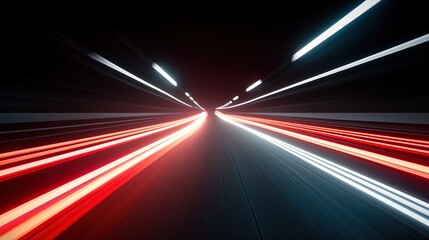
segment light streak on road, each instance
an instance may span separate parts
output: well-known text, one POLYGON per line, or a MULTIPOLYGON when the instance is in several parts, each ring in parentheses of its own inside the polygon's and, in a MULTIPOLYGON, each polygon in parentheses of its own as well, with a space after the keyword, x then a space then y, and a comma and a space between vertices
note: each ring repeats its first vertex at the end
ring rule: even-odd
MULTIPOLYGON (((156 133, 167 130, 197 119, 199 115, 194 116, 179 120, 161 124, 159 124, 143 128, 137 132, 133 132, 120 135, 120 138, 114 137, 106 138, 82 143, 65 147, 58 147, 67 144, 74 144, 80 140, 71 141, 43 146, 29 149, 30 150, 25 149, 12 152, 11 154, 5 152, 5 155, 24 154, 40 150, 43 152, 26 155, 9 159, 2 160, 2 163, 7 164, 27 160, 31 158, 48 154, 55 153, 59 151, 74 149, 89 144, 94 144, 101 141, 107 141, 107 142, 92 146, 64 153, 50 157, 12 167, 0 170, 0 181, 2 181, 41 169, 42 168, 50 166, 84 155, 90 154, 128 142, 156 133)), ((87 138, 82 140, 84 141, 89 139, 87 138)))
MULTIPOLYGON (((151 130, 160 128, 182 122, 187 120, 185 118, 180 120, 174 121, 142 127, 121 131, 89 137, 83 138, 40 146, 23 149, 2 153, 0 153, 0 166, 6 165, 12 163, 37 157, 62 151, 80 147, 121 137, 139 133, 151 130)), ((188 119, 190 121, 192 117, 188 119)))
POLYGON ((361 149, 354 147, 348 146, 330 141, 290 131, 251 121, 242 119, 238 117, 227 116, 229 118, 234 120, 234 121, 266 129, 275 132, 298 139, 318 145, 354 156, 393 168, 428 179, 429 179, 429 166, 427 166, 384 155, 361 149))
POLYGON ((399 211, 425 225, 429 227, 429 203, 426 202, 371 178, 335 163, 327 159, 309 152, 268 135, 239 123, 235 119, 225 115, 217 111, 216 115, 224 121, 234 125, 255 135, 292 154, 315 167, 343 182, 365 193, 383 203, 399 211))
MULTIPOLYGON (((197 119, 187 126, 163 138, 124 156, 67 183, 35 198, 5 213, 0 216, 0 239, 12 239, 21 238, 48 220, 54 217, 81 199, 88 195, 109 184, 113 184, 112 180, 120 176, 144 161, 151 156, 172 145, 175 146, 196 131, 205 121, 207 114, 208 113, 204 112, 199 114, 197 119)), ((65 224, 71 224, 70 222, 65 224)))
POLYGON ((429 141, 420 140, 407 138, 403 138, 373 134, 356 131, 345 130, 333 128, 315 126, 307 124, 301 124, 297 123, 273 120, 269 119, 234 115, 230 114, 230 116, 251 121, 279 126, 300 131, 303 131, 319 135, 331 137, 363 144, 386 148, 388 150, 396 150, 420 155, 429 156, 429 141))
POLYGON ((312 77, 298 82, 284 87, 268 93, 252 99, 244 102, 229 106, 225 107, 217 108, 220 109, 225 109, 232 108, 240 106, 251 103, 256 101, 273 95, 296 87, 318 80, 323 78, 352 68, 384 57, 407 49, 424 43, 429 41, 429 34, 427 34, 422 36, 401 44, 396 46, 377 53, 361 59, 331 70, 326 72, 312 77))

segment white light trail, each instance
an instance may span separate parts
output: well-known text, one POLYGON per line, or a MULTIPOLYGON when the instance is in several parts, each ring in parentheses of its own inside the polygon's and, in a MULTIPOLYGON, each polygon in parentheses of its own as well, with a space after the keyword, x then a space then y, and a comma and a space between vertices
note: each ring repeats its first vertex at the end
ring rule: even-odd
POLYGON ((229 105, 229 102, 221 106, 216 108, 217 109, 221 109, 229 105))
POLYGON ((193 100, 194 104, 198 106, 201 110, 206 110, 202 107, 194 100, 194 102, 193 100))
POLYGON ((157 71, 165 78, 171 83, 175 86, 177 86, 177 82, 169 75, 158 65, 156 63, 152 63, 152 67, 157 71))
POLYGON ((240 96, 235 96, 233 99, 233 101, 236 101, 239 97, 240 96))
POLYGON ((357 18, 378 3, 381 0, 366 0, 353 10, 333 25, 313 40, 293 55, 292 61, 294 61, 301 57, 318 45, 324 41, 351 22, 357 18))
POLYGON ((230 101, 225 104, 221 106, 216 108, 217 109, 221 109, 226 107, 230 105, 231 103, 232 105, 232 101, 230 101))
POLYGON ((306 162, 345 183, 361 191, 382 202, 414 219, 427 226, 429 226, 429 203, 423 201, 399 190, 384 184, 376 180, 363 175, 326 159, 299 148, 244 125, 236 122, 230 118, 217 111, 216 110, 216 115, 221 119, 253 134, 296 156, 306 162))
POLYGON ((161 89, 151 84, 136 76, 132 74, 120 67, 111 62, 99 55, 95 53, 89 53, 88 56, 100 63, 113 69, 137 81, 161 93, 175 100, 176 101, 189 107, 193 107, 192 106, 182 101, 168 93, 161 89))
POLYGON ((422 36, 404 43, 396 46, 377 53, 361 59, 345 65, 326 72, 287 86, 255 98, 241 103, 223 108, 232 108, 240 106, 262 99, 284 91, 306 84, 334 74, 366 63, 398 52, 418 45, 429 41, 429 34, 427 34, 422 36))
POLYGON ((260 78, 259 80, 254 83, 247 88, 246 91, 247 92, 248 92, 260 85, 262 82, 260 78))
POLYGON ((198 109, 199 108, 202 110, 206 110, 198 104, 195 99, 191 96, 190 95, 188 92, 185 92, 185 95, 188 96, 191 101, 193 101, 193 102, 197 107, 198 105, 198 109))

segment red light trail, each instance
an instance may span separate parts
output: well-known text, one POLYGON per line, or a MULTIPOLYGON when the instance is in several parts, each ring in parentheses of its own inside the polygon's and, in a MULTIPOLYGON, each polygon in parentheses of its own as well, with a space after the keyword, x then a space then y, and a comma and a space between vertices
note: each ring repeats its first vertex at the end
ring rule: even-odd
POLYGON ((398 142, 398 140, 402 140, 404 145, 411 144, 415 146, 418 141, 418 147, 428 148, 429 144, 427 141, 420 141, 412 139, 401 138, 397 138, 389 136, 384 136, 376 134, 368 134, 357 132, 341 130, 330 128, 315 127, 310 125, 301 124, 297 124, 272 120, 261 118, 232 115, 225 115, 238 122, 272 131, 321 146, 351 155, 387 166, 428 179, 429 179, 429 166, 415 163, 394 157, 384 155, 344 144, 326 140, 321 138, 311 136, 267 125, 266 123, 277 125, 289 129, 298 130, 323 136, 328 136, 338 138, 352 142, 358 142, 364 144, 368 144, 393 150, 399 150, 415 154, 420 154, 424 156, 428 155, 428 150, 401 146, 398 142), (400 145, 389 144, 360 138, 357 136, 363 136, 388 142, 395 142, 400 145), (329 132, 334 132, 337 134, 329 133, 329 132))
MULTIPOLYGON (((0 240, 21 239, 354 239, 429 239, 429 86, 424 79, 429 75, 429 29, 425 1, 357 1, 295 2, 292 8, 261 3, 242 11, 225 8, 168 8, 164 2, 159 8, 121 17, 102 11, 73 12, 71 19, 59 8, 44 20, 36 16, 27 21, 12 19, 2 29, 4 67, 0 84, 0 240)), ((20 15, 27 16, 19 5, 20 15)))
POLYGON ((123 131, 86 138, 70 141, 27 149, 19 150, 7 153, 0 154, 0 157, 13 156, 19 155, 20 156, 5 159, 1 161, 0 166, 5 165, 46 155, 79 148, 90 145, 92 146, 64 153, 58 155, 12 167, 0 170, 0 181, 2 181, 46 167, 79 157, 107 149, 131 141, 159 132, 173 128, 196 119, 197 115, 184 119, 170 122, 123 131), (97 143, 102 143, 94 146, 97 143))
POLYGON ((391 187, 383 183, 335 163, 326 158, 320 156, 309 152, 279 139, 275 138, 257 130, 250 128, 247 125, 255 126, 271 130, 272 131, 282 133, 282 131, 278 131, 272 128, 264 128, 265 125, 241 119, 238 117, 232 117, 216 111, 216 115, 222 120, 232 124, 261 138, 286 151, 296 156, 302 160, 345 183, 369 195, 395 209, 411 217, 429 227, 429 205, 428 203, 399 190, 391 187))
MULTIPOLYGON (((107 186, 108 188, 115 189, 119 187, 125 181, 113 181, 124 174, 127 175, 129 171, 133 172, 136 168, 140 170, 144 168, 138 166, 140 164, 150 158, 149 162, 153 162, 165 152, 163 150, 172 148, 181 142, 193 133, 203 124, 207 114, 204 112, 183 121, 185 122, 194 121, 187 126, 163 138, 126 155, 69 182, 35 198, 5 213, 0 216, 0 234, 2 239, 13 239, 22 237, 30 233, 34 229, 63 211, 83 198, 107 186), (114 184, 114 186, 108 186, 110 184, 114 184)), ((77 218, 76 216, 65 220, 64 224, 70 224, 77 218)), ((99 202, 108 195, 99 196, 99 202)), ((58 234, 60 233, 57 229, 54 233, 58 234)), ((136 171, 130 175, 136 174, 136 171)))

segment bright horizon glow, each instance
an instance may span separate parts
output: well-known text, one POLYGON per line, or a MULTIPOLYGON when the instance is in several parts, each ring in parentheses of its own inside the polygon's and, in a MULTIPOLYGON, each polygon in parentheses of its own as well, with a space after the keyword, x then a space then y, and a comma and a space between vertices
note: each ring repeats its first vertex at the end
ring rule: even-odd
POLYGON ((361 59, 331 70, 321 74, 312 77, 298 82, 279 89, 268 93, 250 100, 234 105, 226 107, 220 107, 219 109, 233 108, 247 104, 270 96, 279 93, 314 81, 349 69, 366 63, 401 51, 418 45, 429 41, 429 33, 422 36, 388 49, 382 51, 377 53, 361 59))
POLYGON ((237 100, 239 97, 240 96, 235 96, 233 99, 233 101, 237 100))
POLYGON ((248 92, 258 86, 262 83, 261 79, 260 79, 254 83, 247 88, 246 91, 247 92, 248 92))
POLYGON ((177 86, 177 82, 169 75, 158 65, 156 63, 152 63, 152 67, 157 71, 172 84, 175 86, 177 86))
POLYGON ((381 0, 366 0, 353 10, 321 34, 301 49, 293 55, 292 60, 293 61, 297 60, 311 50, 324 41, 337 32, 364 13, 378 3, 381 0))

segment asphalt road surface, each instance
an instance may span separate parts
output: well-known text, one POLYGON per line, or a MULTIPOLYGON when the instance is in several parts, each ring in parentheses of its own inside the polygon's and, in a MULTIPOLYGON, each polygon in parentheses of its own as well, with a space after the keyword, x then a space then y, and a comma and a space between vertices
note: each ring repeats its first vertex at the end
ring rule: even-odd
MULTIPOLYGON (((423 239, 428 236, 429 231, 427 227, 376 199, 324 172, 307 163, 296 156, 249 132, 243 130, 210 114, 202 126, 195 133, 131 178, 92 208, 59 235, 57 239, 423 239)), ((407 191, 427 199, 426 181, 410 181, 402 176, 399 181, 396 175, 401 174, 340 153, 334 152, 291 139, 271 134, 277 138, 338 162, 349 162, 349 166, 362 174, 366 168, 369 176, 402 189, 408 186, 407 191)), ((88 160, 88 168, 94 168, 95 163, 89 164, 90 157, 67 166, 70 169, 84 169, 88 160)), ((102 159, 112 155, 112 151, 107 150, 95 154, 97 159, 102 159)), ((37 185, 41 181, 47 183, 39 175, 29 175, 37 185)), ((53 167, 49 176, 53 177, 62 171, 53 167)), ((23 177, 4 182, 2 186, 23 180, 23 177)), ((123 149, 136 148, 137 143, 122 145, 123 149)), ((62 175, 74 175, 63 171, 62 175)), ((120 151, 116 150, 115 154, 120 155, 120 151)))

